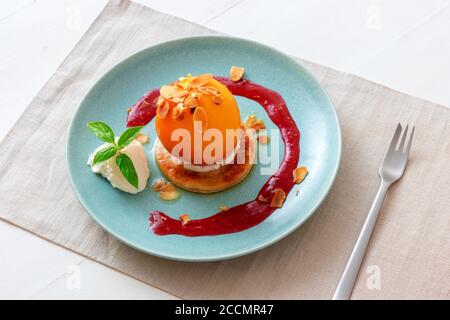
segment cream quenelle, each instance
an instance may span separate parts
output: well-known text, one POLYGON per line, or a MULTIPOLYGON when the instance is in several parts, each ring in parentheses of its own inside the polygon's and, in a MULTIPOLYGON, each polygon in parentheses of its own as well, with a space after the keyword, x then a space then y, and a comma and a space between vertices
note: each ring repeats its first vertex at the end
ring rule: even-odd
POLYGON ((148 180, 150 176, 150 170, 148 166, 147 159, 142 143, 146 143, 149 138, 139 132, 143 126, 130 127, 125 130, 119 137, 115 137, 113 130, 106 124, 102 122, 91 122, 86 125, 99 139, 105 142, 96 149, 88 158, 88 163, 94 173, 100 174, 110 182, 113 187, 132 194, 135 194, 145 189, 148 180), (142 139, 144 136, 148 139, 142 139))
POLYGON ((100 174, 110 182, 113 187, 129 193, 135 194, 145 189, 148 180, 150 176, 150 171, 147 163, 147 159, 142 144, 135 140, 121 150, 121 154, 125 154, 130 158, 134 165, 138 179, 138 188, 135 188, 126 180, 116 162, 116 155, 105 161, 95 164, 93 164, 94 155, 98 152, 113 146, 111 143, 106 143, 100 146, 89 156, 88 163, 94 173, 100 174))

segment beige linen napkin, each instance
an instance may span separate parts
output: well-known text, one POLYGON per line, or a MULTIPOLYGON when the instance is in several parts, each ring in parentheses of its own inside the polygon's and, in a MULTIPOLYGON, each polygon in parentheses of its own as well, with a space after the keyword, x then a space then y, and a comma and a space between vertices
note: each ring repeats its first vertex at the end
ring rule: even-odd
POLYGON ((188 36, 217 34, 210 30, 174 17, 166 15, 127 1, 111 1, 103 12, 34 100, 0 146, 0 217, 37 235, 182 298, 331 298, 378 187, 378 167, 397 122, 416 124, 416 131, 409 166, 403 179, 393 186, 385 201, 353 293, 353 298, 450 298, 450 111, 442 107, 338 71, 297 59, 312 72, 328 92, 336 106, 343 132, 343 153, 341 167, 335 183, 325 202, 310 220, 287 238, 259 252, 229 261, 206 263, 185 263, 156 258, 127 247, 105 232, 91 219, 76 199, 69 184, 65 162, 65 148, 68 125, 81 100, 102 74, 126 57, 149 46, 168 40, 188 36), (375 279, 381 277, 380 287, 375 279))

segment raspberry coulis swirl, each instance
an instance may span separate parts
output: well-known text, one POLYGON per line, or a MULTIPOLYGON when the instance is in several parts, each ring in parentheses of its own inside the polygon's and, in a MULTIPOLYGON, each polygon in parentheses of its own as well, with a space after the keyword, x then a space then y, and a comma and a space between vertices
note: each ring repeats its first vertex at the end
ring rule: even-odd
MULTIPOLYGON (((271 207, 270 202, 275 190, 281 188, 287 195, 292 189, 294 184, 292 172, 297 167, 300 155, 300 133, 290 113, 284 100, 279 93, 247 80, 242 80, 238 82, 233 82, 227 78, 221 77, 214 78, 226 86, 235 95, 244 97, 253 100, 261 105, 267 113, 273 123, 279 128, 284 144, 284 157, 276 173, 269 178, 260 190, 256 199, 230 208, 226 211, 222 211, 205 218, 192 220, 184 224, 179 219, 175 219, 160 211, 151 211, 149 220, 151 230, 158 235, 210 236, 239 232, 257 225, 269 217, 277 208, 271 207), (261 201, 257 199, 270 199, 267 201, 261 201)), ((127 127, 146 125, 156 116, 156 101, 159 96, 159 90, 155 89, 143 96, 129 111, 127 118, 127 127)))

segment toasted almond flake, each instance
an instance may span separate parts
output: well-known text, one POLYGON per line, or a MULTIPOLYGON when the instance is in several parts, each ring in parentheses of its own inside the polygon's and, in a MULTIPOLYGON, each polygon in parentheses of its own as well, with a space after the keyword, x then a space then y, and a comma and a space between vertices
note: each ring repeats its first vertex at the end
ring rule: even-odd
POLYGON ((200 87, 205 85, 213 78, 212 74, 210 74, 206 73, 208 74, 203 74, 198 76, 193 79, 189 86, 190 87, 200 87))
POLYGON ((175 200, 179 197, 179 193, 178 191, 166 192, 160 191, 160 199, 167 201, 170 201, 175 200))
POLYGON ((202 125, 202 129, 203 131, 207 129, 208 127, 208 122, 207 115, 205 109, 201 107, 197 107, 194 112, 193 117, 193 121, 200 121, 202 125))
POLYGON ((270 207, 281 208, 283 205, 286 198, 286 194, 282 189, 278 188, 276 189, 275 189, 271 200, 270 207))
POLYGON ((256 123, 254 123, 253 127, 252 125, 252 129, 257 130, 262 130, 266 129, 266 127, 263 121, 259 119, 256 123))
POLYGON ((174 94, 173 98, 175 99, 176 98, 184 98, 189 95, 189 91, 185 90, 181 90, 183 91, 180 91, 175 94, 174 94))
POLYGON ((156 113, 158 117, 162 119, 166 118, 167 115, 170 109, 170 107, 168 101, 166 100, 161 106, 157 107, 156 113))
POLYGON ((161 199, 169 201, 170 200, 174 200, 178 198, 180 194, 179 193, 173 184, 169 182, 168 182, 163 186, 162 186, 159 192, 160 193, 160 197, 161 199))
POLYGON ((179 83, 184 84, 185 84, 193 78, 192 74, 189 73, 188 75, 184 77, 180 77, 179 79, 179 83))
POLYGON ((222 211, 228 211, 230 208, 227 206, 221 206, 218 208, 222 211))
POLYGON ((251 114, 247 116, 245 120, 245 124, 248 128, 249 127, 255 122, 256 122, 257 118, 256 115, 252 114, 251 114))
POLYGON ((194 92, 199 92, 197 93, 201 94, 211 95, 211 93, 207 91, 204 87, 200 87, 192 89, 196 91, 194 92))
POLYGON ((258 197, 258 201, 263 202, 268 202, 268 199, 264 197, 264 196, 260 194, 258 197))
POLYGON ((190 220, 190 219, 189 215, 185 214, 182 214, 180 217, 180 219, 182 223, 182 225, 186 225, 190 220))
POLYGON ((170 85, 165 85, 160 88, 160 95, 166 99, 170 99, 174 97, 174 96, 180 89, 174 86, 170 85))
POLYGON ((264 144, 268 144, 270 140, 270 139, 271 138, 266 135, 259 135, 258 138, 259 143, 264 144))
MULTIPOLYGON (((194 113, 198 106, 198 98, 204 94, 210 96, 214 104, 220 105, 222 102, 220 95, 220 90, 212 86, 207 86, 209 81, 213 79, 213 74, 203 74, 196 77, 189 75, 186 77, 182 77, 169 85, 162 86, 160 89, 160 95, 157 101, 157 116, 163 119, 166 118, 172 107, 172 118, 175 119, 180 120, 184 118, 184 113, 179 105, 182 104, 185 109, 191 108, 191 113, 194 113)), ((204 131, 208 127, 208 123, 205 110, 200 109, 195 117, 194 121, 201 121, 203 129, 204 131)))
POLYGON ((233 66, 230 69, 230 80, 233 80, 231 81, 236 82, 242 79, 243 76, 245 71, 245 68, 241 67, 233 66))
POLYGON ((136 136, 136 140, 142 144, 147 144, 149 142, 149 138, 148 135, 142 133, 138 133, 136 136))
POLYGON ((304 167, 299 167, 293 170, 293 182, 299 184, 303 181, 308 174, 308 172, 307 168, 303 166, 304 167))
POLYGON ((245 124, 248 128, 256 130, 261 130, 267 128, 262 120, 257 118, 256 115, 252 114, 250 115, 248 115, 245 120, 245 124))
POLYGON ((157 180, 153 181, 152 186, 151 186, 153 190, 153 191, 157 192, 161 191, 162 188, 165 184, 166 186, 166 181, 162 179, 155 179, 157 180))
POLYGON ((185 98, 181 97, 176 97, 178 98, 173 98, 169 101, 171 101, 176 104, 183 103, 184 103, 185 98))
POLYGON ((220 105, 222 102, 222 98, 221 100, 220 96, 217 96, 213 95, 212 98, 213 103, 217 105, 220 105))
POLYGON ((212 87, 203 87, 201 88, 200 89, 200 90, 206 92, 204 93, 208 93, 212 95, 219 96, 220 94, 220 90, 216 89, 218 88, 212 87))
POLYGON ((198 106, 198 102, 197 99, 191 96, 192 97, 187 97, 184 102, 185 106, 189 108, 196 108, 198 106))
POLYGON ((180 120, 184 119, 184 114, 185 108, 183 104, 182 103, 178 103, 176 107, 173 109, 172 114, 172 118, 176 120, 180 120))
POLYGON ((170 182, 165 182, 165 184, 161 187, 160 191, 165 192, 169 192, 176 191, 176 189, 174 185, 170 182))
POLYGON ((163 103, 167 100, 162 96, 160 95, 158 98, 156 105, 159 107, 163 105, 163 103))
POLYGON ((159 192, 159 197, 163 200, 174 200, 178 198, 180 194, 179 193, 173 184, 164 180, 165 179, 157 179, 152 183, 152 187, 153 191, 158 192, 159 192))
POLYGON ((193 94, 197 95, 197 98, 201 96, 204 93, 202 87, 194 87, 190 88, 190 90, 191 95, 193 94))

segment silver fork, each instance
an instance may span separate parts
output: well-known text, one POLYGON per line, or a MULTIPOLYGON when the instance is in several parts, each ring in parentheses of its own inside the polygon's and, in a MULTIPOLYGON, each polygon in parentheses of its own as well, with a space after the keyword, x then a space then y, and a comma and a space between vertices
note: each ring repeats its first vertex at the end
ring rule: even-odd
POLYGON ((405 170, 415 128, 413 128, 405 148, 405 144, 408 130, 408 124, 402 135, 402 127, 399 123, 380 167, 379 172, 381 179, 381 183, 378 191, 359 236, 334 295, 332 300, 344 300, 349 299, 366 250, 375 224, 381 207, 388 189, 390 185, 401 178, 405 170))

